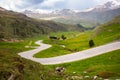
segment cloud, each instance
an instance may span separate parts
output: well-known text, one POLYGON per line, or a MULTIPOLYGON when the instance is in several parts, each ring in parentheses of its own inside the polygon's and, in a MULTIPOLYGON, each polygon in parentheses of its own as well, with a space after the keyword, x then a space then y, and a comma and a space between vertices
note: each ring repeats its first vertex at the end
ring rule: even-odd
POLYGON ((38 5, 38 4, 43 2, 45 0, 21 0, 22 4, 21 5, 19 4, 15 5, 19 8, 26 8, 31 6, 38 5))
POLYGON ((42 7, 46 6, 47 7, 55 7, 55 4, 61 2, 65 0, 45 0, 41 5, 42 7))
POLYGON ((99 4, 102 4, 109 1, 116 1, 114 0, 94 0, 92 1, 96 2, 97 6, 99 4))
POLYGON ((84 9, 91 7, 95 4, 93 0, 69 0, 67 4, 66 3, 67 7, 68 8, 77 9, 81 9, 79 10, 84 9))
POLYGON ((43 2, 35 6, 33 6, 33 8, 37 8, 48 9, 55 9, 60 7, 60 5, 57 5, 59 2, 59 4, 63 5, 61 3, 64 3, 66 1, 64 0, 44 0, 43 2))
POLYGON ((33 6, 43 2, 45 0, 0 0, 0 6, 9 10, 19 11, 20 10, 33 6))
POLYGON ((0 6, 9 10, 20 11, 22 11, 26 9, 44 9, 48 10, 61 9, 66 9, 64 8, 71 9, 77 9, 82 10, 87 8, 94 7, 96 5, 104 3, 108 1, 112 1, 110 0, 0 0, 0 6))
POLYGON ((41 3, 39 7, 43 8, 44 9, 64 9, 62 8, 66 9, 64 8, 71 9, 83 9, 93 6, 95 4, 94 1, 90 0, 46 0, 42 3, 41 3))

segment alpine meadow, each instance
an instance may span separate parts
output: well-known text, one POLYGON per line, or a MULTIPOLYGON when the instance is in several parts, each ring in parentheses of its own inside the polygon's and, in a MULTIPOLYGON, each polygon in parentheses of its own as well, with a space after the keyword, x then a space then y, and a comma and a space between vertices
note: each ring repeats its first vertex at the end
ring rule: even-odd
POLYGON ((120 1, 118 0, 78 0, 21 0, 17 1, 13 0, 0 0, 0 80, 120 80, 120 1))

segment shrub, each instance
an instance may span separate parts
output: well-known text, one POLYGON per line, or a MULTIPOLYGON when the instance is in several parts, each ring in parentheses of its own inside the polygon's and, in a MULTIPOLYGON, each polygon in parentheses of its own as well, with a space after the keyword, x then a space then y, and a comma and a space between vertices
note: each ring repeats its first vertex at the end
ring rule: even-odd
POLYGON ((94 42, 95 41, 91 40, 89 42, 89 47, 93 47, 94 46, 94 42))
POLYGON ((63 35, 61 36, 62 40, 65 40, 67 38, 63 35))

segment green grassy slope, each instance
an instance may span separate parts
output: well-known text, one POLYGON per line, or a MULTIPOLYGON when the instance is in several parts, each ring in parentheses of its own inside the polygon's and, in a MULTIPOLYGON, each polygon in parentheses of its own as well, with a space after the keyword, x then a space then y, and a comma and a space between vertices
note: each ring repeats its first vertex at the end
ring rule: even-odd
POLYGON ((119 40, 120 38, 120 16, 118 16, 109 22, 95 29, 95 32, 93 36, 95 36, 92 38, 96 41, 97 45, 107 43, 112 41, 119 40), (101 41, 101 39, 102 39, 102 40, 101 41))
MULTIPOLYGON (((49 66, 44 66, 40 64, 33 62, 29 60, 24 59, 18 56, 17 53, 23 51, 28 50, 30 50, 23 47, 26 45, 28 45, 31 40, 34 42, 35 41, 40 38, 32 38, 34 39, 29 39, 22 42, 17 42, 13 43, 9 42, 3 43, 5 42, 0 42, 0 80, 8 80, 12 74, 14 80, 63 80, 61 79, 67 80, 71 80, 72 76, 77 76, 81 77, 88 76, 88 75, 93 76, 98 75, 103 78, 120 78, 120 64, 119 66, 120 53, 119 55, 120 50, 118 50, 111 52, 98 56, 84 60, 70 63, 57 65, 49 66), (61 73, 63 74, 58 74, 55 70, 56 67, 60 66, 61 66, 65 68, 65 72, 61 73)), ((60 40, 51 40, 45 39, 44 43, 49 43, 54 45, 51 50, 51 48, 42 52, 39 57, 50 57, 67 54, 70 53, 82 50, 87 49, 89 48, 88 44, 88 40, 93 39, 95 43, 95 46, 97 46, 111 42, 120 39, 120 16, 117 17, 108 23, 103 25, 103 26, 97 28, 97 29, 93 31, 90 31, 83 33, 74 32, 76 33, 64 33, 52 34, 52 35, 60 36, 63 34, 69 39, 58 41, 60 40), (52 53, 54 54, 49 55, 49 53, 56 52, 52 50, 56 50, 57 53, 52 53), (67 47, 65 48, 61 47, 60 45, 64 45, 67 47), (40 56, 45 53, 48 55, 46 55, 40 56)), ((10 29, 10 31, 12 31, 11 28, 8 28, 6 25, 10 26, 7 24, 5 24, 6 27, 0 27, 1 29, 0 34, 1 32, 1 37, 4 32, 8 32, 3 28, 7 28, 10 29)), ((5 35, 9 36, 8 35, 12 37, 14 31, 5 35)), ((23 28, 19 30, 27 30, 22 27, 23 28)), ((9 21, 9 17, 8 20, 7 22, 11 25, 12 24, 8 22, 9 21)), ((22 17, 24 15, 19 15, 19 17, 22 17)), ((21 26, 24 21, 21 20, 22 24, 21 22, 21 26)), ((31 35, 37 35, 37 33, 35 33, 31 35)), ((40 24, 47 23, 43 21, 44 22, 40 24)), ((32 25, 32 24, 30 21, 29 24, 32 25)), ((2 17, 1 15, 1 19, 4 19, 2 17)), ((34 22, 37 24, 38 24, 36 21, 34 22)), ((14 14, 14 16, 16 15, 18 14, 14 14)), ((11 19, 10 17, 10 21, 12 21, 11 19)), ((50 31, 51 33, 51 29, 49 29, 50 31)), ((16 19, 15 17, 14 21, 16 19)), ((89 79, 84 79, 87 80, 89 79)))
MULTIPOLYGON (((109 52, 101 55, 90 58, 84 60, 68 63, 56 65, 48 66, 47 67, 51 68, 55 68, 59 66, 63 67, 65 68, 65 72, 62 73, 65 74, 61 77, 68 79, 66 78, 72 79, 75 75, 77 79, 78 78, 82 78, 84 80, 93 80, 93 78, 95 75, 99 76, 98 80, 109 79, 113 80, 118 79, 120 79, 120 59, 119 61, 120 57, 120 50, 116 50, 116 51, 109 52), (89 77, 85 78, 87 77, 84 76, 91 76, 89 77)), ((87 50, 88 44, 89 39, 93 39, 95 43, 95 46, 97 46, 108 43, 114 41, 119 41, 120 39, 120 16, 119 16, 109 22, 97 28, 92 32, 88 34, 89 33, 85 34, 85 33, 81 35, 85 35, 83 36, 79 35, 81 36, 75 38, 69 39, 69 41, 68 42, 66 39, 65 43, 66 41, 69 43, 66 43, 66 46, 70 48, 74 48, 73 46, 75 46, 78 50, 80 46, 82 46, 81 49, 84 48, 86 48, 87 50), (71 46, 69 46, 70 44, 71 46)), ((44 57, 46 56, 41 56, 44 57)), ((63 44, 65 44, 64 42, 63 44)), ((47 57, 49 57, 48 55, 47 57)))
MULTIPOLYGON (((19 56, 18 55, 17 53, 24 51, 29 50, 29 48, 25 48, 26 44, 27 46, 31 40, 34 42, 34 40, 35 42, 37 38, 33 38, 33 39, 28 39, 23 42, 16 42, 12 43, 8 42, 0 42, 0 80, 8 80, 12 75, 12 80, 55 80, 56 77, 60 77, 56 74, 55 73, 53 69, 46 68, 46 67, 41 65, 41 64, 34 62, 33 61, 24 59, 19 56)), ((32 45, 34 45, 33 43, 32 45)))
MULTIPOLYGON (((119 67, 120 67, 119 62, 120 64, 119 60, 120 56, 119 55, 120 50, 118 50, 111 52, 107 53, 103 55, 98 56, 84 60, 70 63, 57 65, 49 66, 43 66, 35 62, 33 62, 29 60, 24 59, 18 56, 17 53, 25 50, 29 50, 24 48, 25 45, 28 45, 31 40, 35 41, 37 39, 33 38, 35 39, 28 39, 27 41, 15 43, 6 43, 0 42, 0 75, 0 79, 2 80, 6 80, 12 75, 14 75, 13 79, 14 78, 16 80, 60 80, 69 78, 69 79, 73 77, 71 76, 93 76, 98 75, 103 78, 119 78, 120 74, 119 67), (65 69, 65 71, 61 74, 56 73, 55 68, 59 66, 64 67, 65 69)), ((32 45, 34 45, 33 43, 32 45)))
POLYGON ((74 32, 72 34, 72 32, 68 34, 66 33, 62 33, 62 34, 60 33, 52 34, 55 36, 62 36, 60 35, 65 34, 63 35, 67 36, 68 39, 64 40, 49 40, 51 39, 44 40, 44 42, 49 44, 54 45, 52 47, 46 50, 42 51, 41 52, 34 55, 34 57, 43 57, 41 58, 45 57, 43 58, 48 57, 53 57, 67 54, 82 50, 89 48, 88 45, 89 38, 91 33, 90 31, 84 33, 74 32), (65 48, 61 46, 64 45, 65 47, 65 48))
MULTIPOLYGON (((113 41, 118 40, 120 39, 120 16, 117 17, 109 22, 105 24, 100 26, 93 31, 89 31, 87 32, 81 33, 77 36, 73 34, 69 34, 69 36, 63 33, 68 39, 64 40, 46 40, 43 42, 51 44, 54 46, 50 48, 39 53, 34 55, 36 57, 51 57, 67 54, 72 53, 78 51, 84 50, 89 48, 89 44, 88 43, 90 39, 94 39, 93 40, 95 44, 95 46, 97 46, 105 44, 113 41), (65 45, 66 47, 64 48, 60 45, 65 45), (56 50, 57 52, 57 53, 53 51, 56 50), (51 54, 48 53, 50 52, 51 54), (72 38, 69 38, 70 37, 72 38)), ((58 34, 54 34, 54 36, 60 36, 58 34)), ((61 33, 60 35, 62 35, 61 33)))
POLYGON ((65 72, 63 73, 64 75, 60 78, 67 78, 67 76, 70 80, 72 77, 72 76, 76 76, 84 78, 81 80, 93 80, 93 77, 97 75, 100 76, 98 77, 103 79, 99 79, 97 80, 110 79, 114 80, 116 79, 120 79, 120 63, 119 65, 120 61, 120 53, 119 55, 120 50, 116 50, 116 51, 109 52, 101 55, 90 58, 84 60, 68 63, 56 65, 48 66, 46 67, 53 69, 59 66, 62 67, 63 67, 65 68, 65 72), (85 76, 90 76, 89 78, 85 78, 85 76))

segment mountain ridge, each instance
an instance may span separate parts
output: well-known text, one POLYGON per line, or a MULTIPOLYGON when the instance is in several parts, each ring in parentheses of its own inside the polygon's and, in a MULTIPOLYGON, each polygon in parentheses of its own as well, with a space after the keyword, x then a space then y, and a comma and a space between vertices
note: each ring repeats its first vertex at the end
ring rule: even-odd
POLYGON ((81 30, 77 25, 69 25, 58 23, 51 21, 47 21, 39 20, 28 17, 25 15, 20 13, 7 10, 2 10, 4 9, 0 10, 0 31, 1 29, 0 34, 0 38, 23 38, 36 36, 46 34, 48 34, 52 32, 65 31, 72 31, 70 30, 75 31, 73 30, 77 31, 75 30, 79 31, 83 31, 83 27, 81 30))
POLYGON ((72 22, 71 24, 74 24, 72 23, 77 24, 75 23, 79 24, 79 23, 83 25, 91 25, 91 23, 89 23, 90 22, 93 21, 95 25, 90 26, 86 26, 88 27, 99 26, 96 24, 101 24, 106 22, 110 20, 116 16, 118 16, 120 13, 120 2, 116 0, 117 1, 109 1, 101 5, 97 5, 96 7, 90 8, 83 11, 69 9, 65 9, 52 11, 50 13, 44 14, 39 13, 32 11, 29 13, 22 12, 24 13, 28 16, 34 18, 47 20, 46 18, 51 18, 50 21, 51 20, 52 20, 56 22, 60 22, 62 23, 69 24, 71 23, 65 23, 70 21, 71 22, 72 22), (63 21, 63 18, 66 22, 61 21, 60 19, 62 18, 63 21), (86 22, 80 18, 83 18, 87 20, 86 22), (78 21, 73 21, 72 19, 76 19, 78 21), (54 17, 56 18, 52 18, 50 17, 54 17), (109 16, 109 17, 107 16, 108 14, 109 16), (102 15, 102 19, 101 17, 102 15), (104 20, 103 18, 104 16, 104 20), (79 17, 79 21, 78 19, 79 17), (68 19, 70 20, 67 20, 68 19), (88 21, 90 21, 88 22, 87 21, 88 21))

